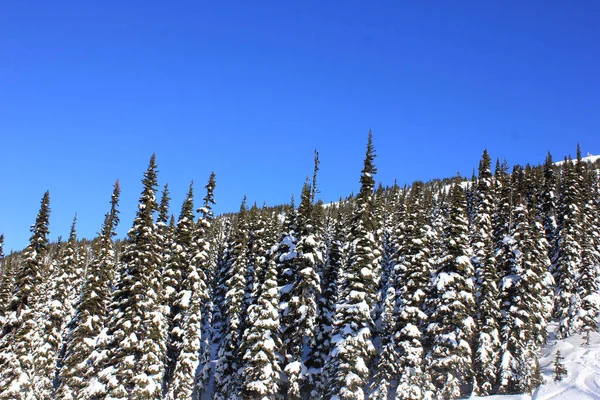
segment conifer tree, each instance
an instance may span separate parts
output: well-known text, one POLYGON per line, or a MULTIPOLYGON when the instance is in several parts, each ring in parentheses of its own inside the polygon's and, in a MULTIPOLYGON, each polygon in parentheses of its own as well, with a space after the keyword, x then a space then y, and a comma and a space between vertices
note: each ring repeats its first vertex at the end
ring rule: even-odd
POLYGON ((543 313, 543 305, 540 293, 540 276, 536 273, 539 267, 535 265, 539 261, 534 256, 534 242, 527 208, 519 201, 515 209, 515 226, 510 235, 505 240, 511 248, 510 271, 503 279, 501 288, 504 293, 504 301, 502 313, 502 349, 500 369, 500 393, 507 394, 513 394, 529 392, 540 383, 539 369, 535 352, 537 348, 536 335, 536 324, 543 313))
POLYGON ((184 280, 189 273, 195 232, 193 193, 193 183, 191 183, 185 200, 182 206, 180 215, 175 229, 170 259, 167 263, 164 275, 164 279, 166 303, 169 308, 168 327, 167 358, 163 390, 168 390, 172 379, 182 346, 184 332, 181 328, 182 321, 189 305, 189 288, 184 286, 184 280))
POLYGON ((600 312, 600 201, 600 191, 598 181, 598 174, 596 170, 591 169, 585 172, 584 185, 584 200, 581 245, 582 249, 581 258, 582 263, 579 276, 577 276, 577 286, 578 296, 581 300, 579 329, 589 336, 589 331, 598 332, 598 316, 600 312))
POLYGON ((297 255, 294 260, 292 287, 290 293, 291 297, 284 312, 284 316, 287 322, 287 326, 292 328, 283 340, 286 348, 286 362, 285 371, 287 375, 288 385, 286 397, 290 399, 300 399, 301 392, 310 393, 311 389, 307 381, 307 368, 302 357, 308 349, 315 348, 314 339, 316 331, 317 301, 320 291, 320 279, 317 273, 317 266, 324 261, 318 243, 321 239, 316 236, 314 216, 310 185, 305 181, 302 192, 297 218, 298 237, 295 249, 297 255))
POLYGON ((556 201, 556 193, 557 185, 556 168, 551 154, 549 151, 543 166, 543 177, 540 198, 541 216, 547 240, 550 244, 553 244, 555 239, 557 224, 556 210, 557 206, 556 201))
POLYGON ((445 230, 446 243, 443 257, 431 283, 428 307, 430 317, 427 333, 431 341, 431 348, 427 356, 432 380, 437 389, 437 397, 443 399, 451 399, 470 393, 472 382, 472 355, 471 342, 474 332, 474 322, 470 312, 475 308, 474 289, 472 280, 473 270, 470 258, 472 254, 469 244, 467 220, 465 213, 466 201, 464 193, 459 184, 454 184, 452 191, 451 206, 445 230))
POLYGON ((123 271, 113 295, 112 310, 108 323, 108 332, 110 339, 106 347, 107 356, 101 365, 100 376, 104 382, 108 396, 117 399, 133 398, 142 399, 160 399, 164 368, 166 333, 166 324, 162 302, 162 284, 160 274, 162 262, 162 250, 156 225, 153 218, 158 206, 155 195, 157 183, 157 169, 153 153, 143 180, 143 187, 135 220, 128 234, 128 240, 122 257, 123 271))
POLYGON ((50 210, 49 206, 50 198, 47 191, 42 198, 40 210, 31 229, 32 234, 28 245, 24 252, 22 265, 17 273, 12 297, 6 310, 6 319, 2 329, 0 340, 0 370, 4 371, 0 378, 0 399, 22 399, 31 398, 37 366, 34 359, 30 353, 39 341, 40 330, 36 323, 36 315, 40 306, 38 298, 43 276, 47 267, 47 259, 50 210))
POLYGON ((498 356, 500 348, 499 322, 500 314, 499 291, 497 285, 499 279, 494 248, 492 218, 494 201, 492 176, 490 168, 490 157, 485 149, 479 167, 479 174, 475 198, 472 246, 474 251, 473 264, 475 268, 477 313, 476 319, 477 325, 474 354, 474 393, 481 396, 489 395, 496 383, 497 375, 498 356))
POLYGON ((51 398, 54 391, 54 383, 57 372, 57 367, 61 362, 60 357, 63 350, 63 341, 67 325, 73 314, 73 303, 75 296, 79 291, 80 277, 83 271, 82 261, 78 255, 76 229, 76 216, 72 224, 69 238, 61 258, 58 263, 56 273, 53 280, 50 301, 42 305, 41 312, 43 316, 40 343, 33 352, 33 356, 36 361, 36 378, 34 384, 34 392, 37 398, 51 398))
POLYGON ((218 354, 218 360, 215 373, 215 400, 221 400, 239 397, 242 380, 239 374, 242 366, 241 342, 245 326, 245 317, 243 309, 244 294, 246 290, 245 269, 248 264, 248 227, 246 201, 245 197, 235 221, 232 246, 229 256, 224 306, 225 334, 221 342, 218 354))
POLYGON ((372 339, 375 328, 372 314, 375 308, 378 284, 378 277, 374 276, 378 257, 374 234, 376 226, 373 213, 373 191, 375 182, 373 176, 377 172, 374 163, 375 154, 370 131, 368 139, 367 150, 361 177, 361 188, 356 200, 349 240, 352 244, 352 253, 343 274, 341 294, 338 303, 334 327, 334 340, 335 346, 329 355, 328 396, 336 395, 341 399, 364 399, 363 389, 369 377, 370 364, 375 352, 372 339))
POLYGON ((581 264, 580 228, 581 224, 580 189, 575 167, 569 158, 563 165, 563 171, 559 209, 558 237, 553 270, 557 288, 557 294, 555 302, 555 316, 559 321, 558 338, 565 338, 578 330, 579 321, 578 316, 580 305, 580 300, 575 287, 581 264))
POLYGON ((561 381, 567 374, 568 372, 564 365, 561 361, 565 358, 561 355, 560 350, 557 350, 555 357, 554 364, 553 362, 554 370, 554 381, 557 382, 561 381))
POLYGON ((279 352, 282 346, 280 335, 278 304, 277 271, 277 263, 271 257, 266 267, 264 280, 257 302, 249 307, 248 314, 248 321, 249 327, 244 336, 246 351, 243 356, 244 366, 242 375, 244 379, 242 390, 242 397, 246 399, 274 399, 278 398, 281 371, 280 362, 281 356, 279 352))
MULTIPOLYGON (((215 229, 214 220, 214 214, 212 208, 215 203, 214 193, 216 186, 216 176, 214 170, 209 177, 208 183, 205 187, 206 191, 202 206, 196 210, 201 215, 196 224, 196 233, 194 242, 192 262, 195 266, 199 278, 198 281, 190 280, 190 284, 198 289, 192 291, 197 296, 191 299, 200 304, 191 304, 200 311, 200 355, 198 363, 201 376, 197 377, 196 382, 195 393, 202 392, 210 377, 207 368, 210 368, 211 352, 210 344, 213 319, 212 311, 215 307, 213 297, 214 290, 213 285, 218 253, 218 243, 223 240, 215 229)), ((185 329, 189 337, 188 342, 192 343, 195 333, 196 323, 191 316, 187 323, 191 325, 185 329)), ((189 344, 185 352, 190 353, 195 351, 189 344)))
POLYGON ((377 385, 375 389, 376 398, 387 399, 394 388, 398 399, 430 399, 433 395, 431 379, 423 367, 424 363, 424 330, 427 316, 423 311, 431 267, 431 258, 430 251, 432 238, 429 211, 426 206, 424 188, 422 182, 414 182, 407 199, 406 214, 404 218, 404 237, 401 249, 395 257, 397 261, 393 274, 394 281, 392 285, 394 302, 391 321, 388 327, 391 336, 384 346, 374 381, 377 385))
POLYGON ((335 216, 330 216, 327 230, 331 231, 325 235, 327 236, 327 254, 326 259, 321 276, 321 290, 318 302, 318 310, 316 331, 315 338, 315 344, 309 357, 310 363, 309 370, 309 374, 313 388, 310 394, 310 398, 315 399, 322 398, 325 387, 324 374, 324 369, 328 355, 331 349, 331 337, 335 314, 335 307, 337 300, 337 290, 338 276, 343 260, 343 219, 338 208, 335 210, 335 216))
POLYGON ((65 399, 87 399, 95 394, 94 390, 86 391, 89 382, 91 390, 95 388, 98 381, 93 365, 98 353, 94 353, 96 343, 104 328, 108 312, 111 289, 116 267, 116 257, 114 245, 112 238, 116 235, 115 230, 119 222, 118 204, 120 193, 120 184, 116 180, 110 202, 111 206, 110 210, 105 216, 104 222, 99 234, 96 254, 88 266, 85 285, 79 302, 76 306, 75 314, 69 327, 70 332, 66 339, 64 355, 57 382, 57 397, 65 399))

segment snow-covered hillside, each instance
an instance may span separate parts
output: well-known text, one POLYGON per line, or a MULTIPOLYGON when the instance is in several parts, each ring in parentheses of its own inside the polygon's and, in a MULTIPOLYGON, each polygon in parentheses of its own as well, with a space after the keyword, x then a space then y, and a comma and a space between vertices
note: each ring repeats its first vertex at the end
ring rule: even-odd
POLYGON ((580 335, 574 335, 566 339, 558 341, 554 339, 554 332, 557 328, 556 324, 550 324, 549 329, 549 342, 542 350, 539 360, 545 382, 531 395, 525 395, 503 396, 499 395, 486 397, 472 397, 471 400, 477 399, 496 400, 600 400, 600 335, 596 333, 590 333, 590 345, 585 345, 586 340, 580 335), (558 349, 564 357, 562 361, 569 374, 560 382, 554 382, 554 359, 558 349))
MULTIPOLYGON (((583 162, 593 163, 600 159, 600 155, 594 155, 588 154, 587 156, 581 158, 583 162)), ((556 165, 562 165, 564 162, 564 160, 553 163, 556 165)))

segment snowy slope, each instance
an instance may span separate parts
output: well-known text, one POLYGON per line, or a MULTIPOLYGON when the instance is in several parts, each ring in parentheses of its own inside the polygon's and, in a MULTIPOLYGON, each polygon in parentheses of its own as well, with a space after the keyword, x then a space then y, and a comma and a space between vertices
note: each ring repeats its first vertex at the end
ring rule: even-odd
POLYGON ((549 327, 549 343, 542 349, 540 362, 545 382, 533 395, 474 397, 470 399, 502 400, 600 400, 600 335, 596 333, 590 334, 590 345, 585 347, 582 335, 575 335, 564 340, 556 341, 554 337, 555 323, 549 327), (568 371, 568 375, 560 382, 554 382, 553 362, 557 350, 561 350, 561 355, 565 357, 562 361, 568 371))
MULTIPOLYGON (((588 154, 587 156, 581 158, 583 162, 593 163, 600 159, 600 155, 594 155, 588 154)), ((563 164, 564 163, 564 159, 563 161, 559 161, 554 163, 554 164, 559 166, 563 164)))

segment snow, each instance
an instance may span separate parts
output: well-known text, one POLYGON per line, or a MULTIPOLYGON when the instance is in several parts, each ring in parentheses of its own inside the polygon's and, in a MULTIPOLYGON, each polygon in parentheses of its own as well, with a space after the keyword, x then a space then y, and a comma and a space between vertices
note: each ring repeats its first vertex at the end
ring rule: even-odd
POLYGON ((563 340, 555 340, 555 332, 559 326, 555 323, 548 326, 549 337, 548 344, 542 348, 539 361, 543 376, 544 383, 532 394, 512 395, 499 395, 484 397, 473 396, 469 399, 504 400, 596 400, 600 399, 600 333, 590 333, 590 346, 585 345, 586 340, 583 335, 574 335, 563 340), (562 362, 569 373, 562 381, 554 382, 554 368, 553 364, 557 349, 564 358, 562 362))
MULTIPOLYGON (((582 161, 585 162, 589 163, 593 163, 600 159, 600 155, 594 155, 588 154, 587 156, 583 157, 582 156, 582 161)), ((564 162, 564 160, 556 162, 553 164, 559 166, 562 165, 564 162)))

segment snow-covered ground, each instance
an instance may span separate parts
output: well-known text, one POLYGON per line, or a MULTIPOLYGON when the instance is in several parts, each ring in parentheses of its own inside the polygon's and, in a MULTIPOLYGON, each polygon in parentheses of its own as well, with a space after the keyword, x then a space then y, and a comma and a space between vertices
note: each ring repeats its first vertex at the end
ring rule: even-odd
MULTIPOLYGON (((586 156, 581 158, 583 162, 593 163, 598 160, 600 159, 600 155, 594 155, 589 154, 586 156)), ((554 164, 559 166, 563 164, 564 162, 564 160, 556 162, 554 164)))
POLYGON ((600 400, 600 335, 596 333, 590 333, 590 345, 586 347, 583 335, 575 335, 563 340, 555 341, 554 334, 557 325, 553 324, 549 327, 549 340, 547 345, 542 348, 540 362, 545 382, 531 395, 525 395, 503 396, 499 395, 486 397, 473 397, 470 399, 501 400, 600 400), (553 364, 557 349, 565 359, 561 360, 568 372, 567 376, 560 382, 554 382, 554 368, 553 364))

